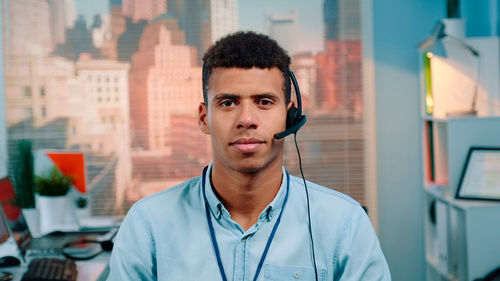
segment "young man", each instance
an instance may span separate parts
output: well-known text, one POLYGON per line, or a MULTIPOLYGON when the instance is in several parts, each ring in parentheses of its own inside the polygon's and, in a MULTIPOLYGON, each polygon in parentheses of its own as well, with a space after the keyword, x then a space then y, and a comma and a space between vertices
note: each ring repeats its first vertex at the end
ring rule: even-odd
POLYGON ((390 273, 376 236, 367 216, 359 204, 347 196, 308 181, 310 208, 309 213, 303 180, 289 175, 282 165, 283 151, 283 139, 277 140, 274 135, 285 130, 287 110, 292 106, 289 68, 290 58, 274 41, 265 36, 249 32, 239 32, 223 38, 208 50, 203 59, 203 82, 204 100, 199 107, 199 125, 202 132, 211 136, 214 160, 203 172, 201 176, 143 199, 131 208, 119 231, 111 258, 109 280, 369 280, 390 280, 390 273), (308 219, 309 214, 311 220, 310 233, 308 219))

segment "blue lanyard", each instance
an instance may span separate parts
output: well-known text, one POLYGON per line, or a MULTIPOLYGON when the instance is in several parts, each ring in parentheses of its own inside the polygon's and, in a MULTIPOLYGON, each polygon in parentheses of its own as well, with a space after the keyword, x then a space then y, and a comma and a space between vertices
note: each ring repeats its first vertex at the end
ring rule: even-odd
MULTIPOLYGON (((207 168, 206 166, 203 171, 202 178, 202 189, 204 197, 207 222, 209 227, 212 242, 221 276, 223 281, 228 281, 224 270, 214 229, 212 222, 211 215, 209 208, 208 201, 206 197, 205 190, 205 184, 207 168)), ((254 278, 254 281, 256 281, 259 275, 271 244, 277 229, 280 223, 283 211, 286 204, 288 198, 289 186, 289 175, 286 171, 287 181, 287 188, 285 197, 282 208, 279 215, 277 220, 275 223, 264 250, 259 262, 257 268, 254 278)))

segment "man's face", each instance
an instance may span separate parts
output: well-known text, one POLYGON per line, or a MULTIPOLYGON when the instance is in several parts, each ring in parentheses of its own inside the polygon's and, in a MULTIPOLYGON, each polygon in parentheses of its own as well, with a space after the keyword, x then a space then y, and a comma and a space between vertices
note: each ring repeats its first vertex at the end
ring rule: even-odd
POLYGON ((267 167, 272 163, 281 165, 282 157, 283 140, 274 140, 273 135, 285 129, 287 107, 283 90, 283 77, 281 72, 278 68, 264 69, 254 67, 250 69, 234 68, 215 68, 212 73, 208 85, 208 104, 201 103, 199 109, 199 125, 203 132, 211 135, 214 159, 214 165, 222 165, 228 168, 244 173, 252 173, 257 172, 267 167))

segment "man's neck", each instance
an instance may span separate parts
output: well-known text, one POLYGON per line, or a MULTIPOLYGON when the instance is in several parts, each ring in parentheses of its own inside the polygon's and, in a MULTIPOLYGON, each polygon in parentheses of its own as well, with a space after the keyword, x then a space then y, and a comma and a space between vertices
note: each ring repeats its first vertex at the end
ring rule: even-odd
POLYGON ((261 171, 254 173, 241 173, 224 167, 222 163, 218 163, 214 161, 212 168, 212 175, 211 179, 215 193, 230 213, 232 219, 238 223, 245 231, 256 223, 260 214, 272 201, 278 192, 281 185, 283 174, 282 172, 281 161, 275 161, 261 171))

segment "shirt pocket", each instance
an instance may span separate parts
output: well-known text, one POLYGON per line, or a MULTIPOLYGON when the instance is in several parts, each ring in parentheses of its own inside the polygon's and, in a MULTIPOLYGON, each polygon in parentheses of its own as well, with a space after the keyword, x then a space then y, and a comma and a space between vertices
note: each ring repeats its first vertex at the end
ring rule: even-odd
MULTIPOLYGON (((267 264, 264 267, 264 280, 269 281, 315 281, 315 273, 313 268, 302 267, 296 266, 287 266, 267 264)), ((318 269, 318 281, 327 281, 327 270, 322 270, 318 269)))

